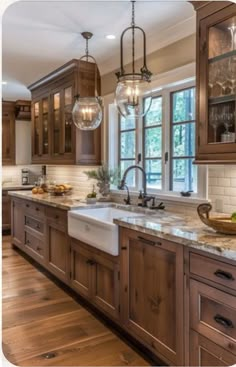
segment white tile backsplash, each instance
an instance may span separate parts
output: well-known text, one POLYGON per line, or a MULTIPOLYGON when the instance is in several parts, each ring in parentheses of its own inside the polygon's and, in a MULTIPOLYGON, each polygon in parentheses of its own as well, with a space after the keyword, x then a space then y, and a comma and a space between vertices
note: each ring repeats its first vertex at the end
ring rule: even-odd
POLYGON ((29 183, 32 184, 36 181, 41 174, 41 165, 17 165, 15 166, 3 166, 2 169, 2 183, 8 184, 6 183, 8 183, 12 185, 16 184, 17 185, 21 185, 22 182, 21 173, 22 168, 28 168, 29 170, 29 183))
POLYGON ((225 213, 232 214, 232 212, 236 211, 236 165, 223 165, 219 166, 208 166, 208 177, 209 175, 208 184, 208 194, 213 206, 213 210, 221 211, 225 213))
MULTIPOLYGON (((230 214, 236 210, 236 165, 224 165, 219 166, 208 166, 208 194, 213 206, 213 210, 215 210, 230 214)), ((47 166, 47 175, 50 180, 54 180, 58 183, 68 182, 74 187, 74 193, 78 194, 78 196, 85 197, 92 189, 93 184, 97 184, 92 180, 88 180, 87 176, 83 172, 97 167, 85 166, 52 166, 47 166)), ((21 169, 26 166, 2 166, 2 180, 19 184, 21 183, 21 169)), ((33 183, 41 173, 41 165, 29 165, 28 167, 30 171, 30 183, 33 183)))

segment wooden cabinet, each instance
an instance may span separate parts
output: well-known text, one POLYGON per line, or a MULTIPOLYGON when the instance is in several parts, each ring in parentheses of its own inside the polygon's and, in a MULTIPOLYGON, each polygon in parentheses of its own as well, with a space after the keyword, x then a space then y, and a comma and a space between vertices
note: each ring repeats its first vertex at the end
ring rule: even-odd
POLYGON ((119 265, 117 257, 112 256, 105 253, 74 239, 71 239, 71 286, 83 296, 89 300, 106 314, 115 319, 119 318, 119 265))
POLYGON ((69 243, 69 239, 67 231, 66 219, 64 225, 61 224, 51 220, 47 220, 47 266, 50 271, 60 279, 68 284, 69 276, 69 250, 70 252, 69 243))
POLYGON ((235 27, 236 5, 231 2, 216 2, 210 1, 200 5, 196 1, 197 13, 197 108, 196 163, 236 163, 236 66, 235 62, 236 54, 236 32, 235 27))
POLYGON ((221 346, 217 345, 210 340, 199 334, 191 330, 190 335, 191 355, 190 362, 190 366, 202 367, 209 366, 233 366, 235 363, 235 356, 223 349, 221 346))
POLYGON ((9 230, 11 227, 11 201, 7 191, 3 191, 2 194, 2 230, 9 230))
POLYGON ((225 259, 220 260, 214 256, 212 257, 207 256, 203 253, 197 253, 189 251, 189 296, 190 342, 189 348, 190 354, 190 366, 225 366, 236 364, 236 297, 235 264, 225 259))
POLYGON ((15 163, 15 102, 2 101, 2 164, 5 165, 14 165, 15 163))
POLYGON ((69 62, 37 82, 29 86, 32 94, 32 163, 73 164, 100 164, 101 160, 101 128, 91 131, 82 131, 77 129, 73 123, 72 118, 72 111, 75 100, 75 96, 79 94, 81 97, 94 96, 95 78, 97 78, 98 93, 100 93, 100 77, 99 72, 95 64, 84 61, 74 59, 69 62))
POLYGON ((11 202, 11 224, 12 232, 11 230, 12 243, 20 248, 23 248, 24 238, 24 217, 23 212, 24 214, 23 204, 22 200, 18 200, 14 198, 13 198, 11 202))
POLYGON ((184 308, 183 301, 183 247, 180 245, 141 233, 121 228, 120 236, 121 270, 121 284, 122 300, 121 305, 122 319, 128 331, 144 343, 160 358, 174 365, 183 365, 183 312, 184 308))

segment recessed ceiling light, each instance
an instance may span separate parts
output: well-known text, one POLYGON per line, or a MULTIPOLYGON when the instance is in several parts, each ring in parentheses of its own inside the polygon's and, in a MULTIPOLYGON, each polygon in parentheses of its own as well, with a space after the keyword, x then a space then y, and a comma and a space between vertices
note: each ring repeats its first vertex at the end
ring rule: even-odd
POLYGON ((116 36, 112 34, 107 35, 106 36, 105 35, 106 39, 112 40, 116 38, 116 36))
POLYGON ((7 83, 7 81, 2 81, 2 85, 6 85, 7 83))

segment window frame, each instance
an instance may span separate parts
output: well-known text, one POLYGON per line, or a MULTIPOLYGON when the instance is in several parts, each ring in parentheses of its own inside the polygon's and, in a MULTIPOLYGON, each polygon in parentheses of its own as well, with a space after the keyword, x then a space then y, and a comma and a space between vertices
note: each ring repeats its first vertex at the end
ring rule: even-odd
MULTIPOLYGON (((152 93, 152 97, 162 97, 162 122, 161 126, 162 130, 162 189, 152 188, 147 186, 147 190, 149 194, 171 197, 175 200, 182 199, 180 192, 170 190, 171 178, 171 151, 172 147, 171 136, 171 116, 172 112, 171 103, 171 95, 175 92, 187 89, 196 88, 196 82, 193 78, 190 80, 180 80, 157 89, 152 93), (167 163, 165 160, 165 153, 168 153, 168 158, 167 163)), ((141 153, 142 160, 138 163, 143 167, 145 167, 145 160, 144 126, 144 117, 136 120, 136 150, 135 165, 137 162, 139 153, 141 153)), ((207 167, 203 166, 197 166, 197 193, 191 193, 191 198, 186 199, 207 199, 207 167)), ((135 178, 135 186, 129 186, 130 191, 136 192, 141 189, 142 178, 140 172, 136 169, 135 178)), ((118 146, 120 150, 120 117, 118 117, 119 125, 118 131, 119 139, 118 146)), ((147 90, 145 94, 142 97, 142 102, 150 95, 150 91, 147 90)), ((120 153, 119 151, 115 164, 120 163, 120 153)), ((194 121, 196 127, 196 110, 195 113, 195 119, 194 121)))

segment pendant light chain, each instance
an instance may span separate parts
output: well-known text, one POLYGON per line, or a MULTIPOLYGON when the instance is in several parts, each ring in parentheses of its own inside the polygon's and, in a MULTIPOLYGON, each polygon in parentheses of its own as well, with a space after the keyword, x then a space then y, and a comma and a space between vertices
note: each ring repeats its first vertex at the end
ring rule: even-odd
POLYGON ((132 18, 131 22, 132 32, 132 69, 133 75, 135 72, 135 2, 137 1, 133 0, 131 1, 132 5, 132 18))

